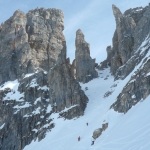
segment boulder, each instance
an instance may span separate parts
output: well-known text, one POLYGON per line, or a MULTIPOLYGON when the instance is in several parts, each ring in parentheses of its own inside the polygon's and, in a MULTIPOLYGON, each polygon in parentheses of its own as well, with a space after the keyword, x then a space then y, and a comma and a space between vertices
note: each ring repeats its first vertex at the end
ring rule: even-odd
POLYGON ((93 138, 96 139, 101 135, 103 130, 101 129, 103 128, 100 128, 96 129, 93 133, 93 138))
POLYGON ((108 128, 108 123, 104 123, 106 124, 102 124, 102 128, 100 128, 96 129, 93 133, 93 136, 91 136, 95 139, 97 139, 102 133, 104 131, 108 128))

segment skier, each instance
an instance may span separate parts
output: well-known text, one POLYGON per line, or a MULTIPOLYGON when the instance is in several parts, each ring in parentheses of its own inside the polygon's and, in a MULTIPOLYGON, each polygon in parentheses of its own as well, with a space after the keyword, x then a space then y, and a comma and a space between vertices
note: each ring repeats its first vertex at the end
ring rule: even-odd
POLYGON ((87 125, 88 127, 88 123, 86 123, 87 125))
POLYGON ((78 138, 78 141, 80 141, 80 135, 78 138))
POLYGON ((91 141, 92 141, 91 145, 94 145, 95 139, 93 137, 93 135, 91 141))

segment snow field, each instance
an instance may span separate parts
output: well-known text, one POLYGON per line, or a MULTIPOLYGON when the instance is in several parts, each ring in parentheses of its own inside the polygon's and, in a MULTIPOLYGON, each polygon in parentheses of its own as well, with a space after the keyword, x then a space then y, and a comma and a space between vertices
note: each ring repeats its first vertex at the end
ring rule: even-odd
POLYGON ((110 107, 115 100, 118 95, 122 90, 123 87, 125 86, 136 69, 123 81, 114 81, 113 77, 109 74, 109 69, 105 69, 104 71, 99 71, 99 77, 85 84, 80 84, 85 92, 89 99, 85 112, 84 116, 70 120, 65 120, 62 118, 58 118, 58 113, 53 114, 51 117, 54 118, 53 122, 55 123, 55 127, 51 132, 47 132, 46 138, 39 142, 38 140, 34 141, 29 145, 24 148, 24 150, 43 150, 41 149, 47 150, 51 149, 52 150, 148 150, 150 146, 149 138, 150 134, 150 116, 146 115, 149 113, 150 97, 148 97, 144 102, 140 102, 125 114, 118 113, 111 109, 110 111, 110 107), (94 130, 101 127, 103 123, 108 123, 108 127, 102 134, 97 140, 96 138, 95 144, 91 147, 91 138, 94 130), (115 91, 109 96, 104 99, 104 94, 108 91, 115 91), (77 140, 79 136, 82 137, 80 141, 77 140), (111 85, 117 84, 118 85, 115 87, 111 85), (88 90, 84 89, 88 86, 88 90), (103 80, 107 77, 107 80, 103 80), (88 126, 85 124, 88 122, 88 126))

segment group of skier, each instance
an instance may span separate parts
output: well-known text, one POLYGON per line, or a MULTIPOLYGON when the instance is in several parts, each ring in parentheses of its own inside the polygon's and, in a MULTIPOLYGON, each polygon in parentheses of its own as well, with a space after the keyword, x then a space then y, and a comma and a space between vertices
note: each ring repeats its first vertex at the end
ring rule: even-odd
MULTIPOLYGON (((91 145, 94 145, 95 140, 92 135, 91 142, 92 142, 91 145)), ((78 140, 79 142, 81 138, 81 137, 79 135, 78 140)), ((88 123, 85 124, 88 126, 88 123)))

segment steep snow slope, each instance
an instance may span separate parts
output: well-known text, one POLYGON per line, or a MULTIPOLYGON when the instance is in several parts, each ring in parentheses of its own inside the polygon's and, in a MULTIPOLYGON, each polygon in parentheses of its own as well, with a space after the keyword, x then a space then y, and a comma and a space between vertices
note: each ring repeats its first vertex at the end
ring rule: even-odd
POLYGON ((52 131, 47 133, 46 138, 39 142, 38 141, 34 141, 29 145, 24 148, 24 150, 43 150, 41 149, 47 150, 51 149, 52 150, 88 150, 92 149, 97 150, 129 150, 147 150, 150 146, 149 138, 150 132, 150 118, 149 114, 150 96, 144 101, 139 102, 139 103, 125 114, 118 113, 109 108, 112 103, 115 102, 116 98, 126 84, 129 80, 131 76, 134 72, 140 65, 138 65, 130 75, 124 80, 120 80, 114 81, 113 77, 109 74, 110 69, 106 69, 103 71, 99 71, 99 78, 93 80, 88 83, 84 84, 80 84, 85 92, 89 99, 89 102, 85 111, 85 115, 79 118, 76 118, 72 120, 65 120, 62 118, 57 118, 59 117, 57 113, 53 115, 53 122, 55 123, 55 127, 52 131), (94 130, 101 127, 104 122, 108 122, 108 128, 102 134, 95 142, 96 143, 91 147, 91 138, 94 130), (104 95, 108 95, 106 93, 113 93, 104 99, 104 95), (81 139, 79 143, 77 139, 80 135, 81 139), (86 125, 87 121, 89 124, 88 126, 86 125))

